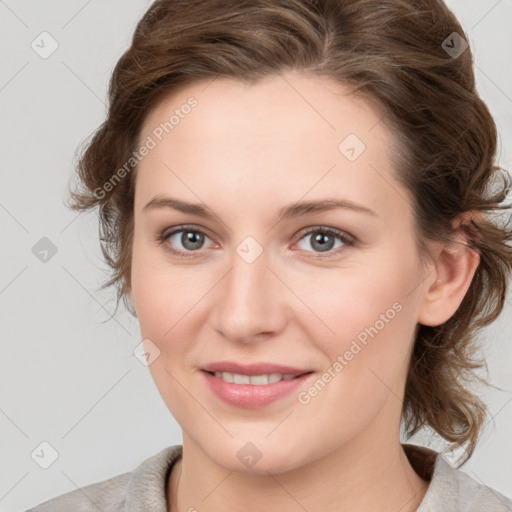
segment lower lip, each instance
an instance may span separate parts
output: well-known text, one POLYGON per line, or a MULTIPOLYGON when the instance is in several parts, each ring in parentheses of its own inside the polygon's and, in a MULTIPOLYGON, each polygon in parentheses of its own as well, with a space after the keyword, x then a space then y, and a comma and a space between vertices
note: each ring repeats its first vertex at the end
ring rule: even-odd
POLYGON ((264 385, 238 384, 227 382, 205 371, 202 371, 211 390, 221 399, 231 405, 239 407, 250 408, 261 408, 288 395, 301 386, 309 378, 314 374, 311 373, 287 380, 282 380, 278 382, 264 385))

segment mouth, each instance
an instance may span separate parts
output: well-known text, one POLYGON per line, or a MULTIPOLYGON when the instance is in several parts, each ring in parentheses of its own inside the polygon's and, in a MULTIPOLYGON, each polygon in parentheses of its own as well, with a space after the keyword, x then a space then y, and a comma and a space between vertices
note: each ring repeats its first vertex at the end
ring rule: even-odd
POLYGON ((301 386, 305 386, 315 373, 314 371, 271 364, 256 364, 243 366, 233 362, 225 362, 223 363, 215 363, 202 368, 200 372, 204 377, 208 388, 214 396, 226 404, 240 408, 261 408, 289 396, 301 386))
POLYGON ((297 374, 289 373, 273 373, 257 375, 249 375, 237 373, 217 371, 207 371, 205 372, 216 378, 223 380, 224 382, 242 385, 264 386, 288 380, 296 379, 314 372, 311 371, 297 374))

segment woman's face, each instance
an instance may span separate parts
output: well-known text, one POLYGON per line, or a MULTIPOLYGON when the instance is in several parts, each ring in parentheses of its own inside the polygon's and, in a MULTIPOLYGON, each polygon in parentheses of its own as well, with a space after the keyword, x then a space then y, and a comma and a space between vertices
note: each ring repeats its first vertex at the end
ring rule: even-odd
POLYGON ((250 85, 224 78, 191 85, 163 101, 146 119, 139 140, 149 148, 137 171, 131 297, 137 313, 153 377, 164 401, 183 429, 184 441, 218 464, 232 470, 258 473, 291 470, 338 450, 397 440, 404 385, 416 325, 421 312, 425 277, 415 245, 411 195, 395 178, 390 158, 391 135, 378 112, 370 104, 347 94, 349 88, 325 78, 290 73, 250 85))

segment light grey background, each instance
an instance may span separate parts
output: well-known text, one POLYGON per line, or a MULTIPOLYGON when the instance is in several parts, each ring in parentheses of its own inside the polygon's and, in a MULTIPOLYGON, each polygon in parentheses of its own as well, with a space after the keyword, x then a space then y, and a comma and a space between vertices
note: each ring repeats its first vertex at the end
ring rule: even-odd
MULTIPOLYGON (((0 83, 2 160, 0 198, 1 243, 0 281, 1 327, 0 388, 0 511, 18 512, 55 496, 135 468, 144 459, 171 444, 181 443, 181 431, 162 401, 147 369, 132 354, 134 347, 141 341, 136 320, 123 311, 111 320, 114 292, 95 292, 108 275, 99 246, 96 213, 77 215, 62 204, 78 145, 105 119, 107 85, 115 63, 129 44, 135 24, 150 4, 149 0, 0 1, 1 74, 0 83), (58 459, 47 469, 42 469, 30 456, 45 440, 58 451, 58 459), (56 51, 44 60, 30 45, 45 30, 59 43, 56 51), (33 246, 45 236, 57 247, 57 253, 44 264, 32 253, 33 246)), ((468 34, 475 58, 478 89, 494 115, 500 132, 500 164, 512 170, 512 51, 512 0, 449 0, 447 5, 454 10, 468 34)), ((484 393, 494 419, 490 422, 472 459, 462 468, 474 478, 512 498, 512 353, 510 316, 511 298, 499 320, 481 336, 488 361, 490 380, 507 391, 488 390, 484 393)), ((410 441, 427 444, 425 434, 410 441)))

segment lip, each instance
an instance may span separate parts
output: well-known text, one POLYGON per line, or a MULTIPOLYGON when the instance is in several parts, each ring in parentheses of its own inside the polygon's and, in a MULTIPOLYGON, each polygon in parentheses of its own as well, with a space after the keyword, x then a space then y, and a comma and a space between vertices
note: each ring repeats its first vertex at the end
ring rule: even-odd
POLYGON ((300 368, 263 362, 244 365, 233 361, 222 361, 211 363, 201 367, 201 370, 208 372, 214 372, 216 371, 234 373, 252 376, 275 373, 299 375, 313 371, 310 369, 302 369, 300 368))
POLYGON ((264 407, 291 394, 295 390, 301 386, 314 375, 314 371, 267 363, 256 363, 247 365, 231 362, 210 363, 201 368, 201 373, 210 389, 216 396, 229 405, 249 409, 255 409, 264 407), (264 385, 242 384, 230 383, 209 373, 217 371, 244 374, 249 376, 275 373, 298 375, 294 378, 264 385))

